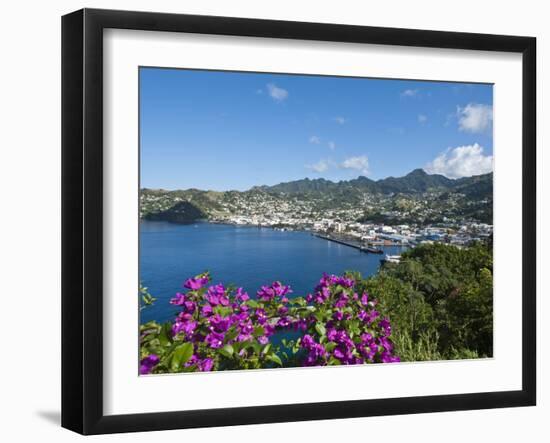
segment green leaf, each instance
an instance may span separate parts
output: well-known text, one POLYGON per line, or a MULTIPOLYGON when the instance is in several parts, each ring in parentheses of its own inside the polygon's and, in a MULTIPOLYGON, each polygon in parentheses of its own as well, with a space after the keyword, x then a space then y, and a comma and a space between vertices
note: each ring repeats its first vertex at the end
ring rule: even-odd
POLYGON ((154 338, 148 342, 147 345, 148 346, 151 348, 154 347, 159 347, 160 345, 160 340, 158 338, 154 338))
POLYGON ((246 303, 249 307, 253 308, 257 308, 259 307, 259 303, 256 300, 250 299, 246 301, 246 303))
POLYGON ((147 343, 154 339, 158 338, 157 337, 155 333, 151 333, 146 335, 145 335, 142 340, 142 343, 147 343))
POLYGON ((171 360, 171 368, 173 371, 177 371, 190 359, 193 354, 193 343, 183 343, 175 348, 171 360))
POLYGON ((259 354, 262 350, 262 346, 260 343, 256 342, 248 342, 248 343, 247 347, 252 348, 254 353, 259 354))
POLYGON ((231 314, 232 312, 232 308, 228 306, 227 306, 218 305, 213 308, 213 312, 220 315, 220 316, 225 317, 231 314))
POLYGON ((142 300, 145 305, 152 305, 156 299, 149 294, 144 294, 146 295, 142 295, 142 300))
POLYGON ((267 354, 269 351, 271 347, 271 343, 267 343, 264 347, 261 353, 263 355, 267 354))
POLYGON ((322 323, 318 322, 315 325, 315 329, 318 334, 322 336, 326 335, 326 329, 324 325, 322 323))
POLYGON ((154 321, 150 321, 140 326, 140 331, 142 332, 148 330, 156 329, 160 327, 160 325, 154 321))
POLYGON ((357 320, 352 320, 348 322, 348 330, 354 333, 355 334, 360 334, 359 323, 357 320))
POLYGON ((236 342, 232 344, 234 351, 234 353, 238 354, 240 351, 246 347, 246 342, 236 342))
POLYGON ((163 324, 159 334, 159 340, 161 345, 164 346, 168 346, 170 345, 172 341, 171 336, 171 324, 168 322, 163 324))
POLYGON ((230 341, 234 339, 239 335, 239 331, 234 327, 231 327, 227 332, 225 336, 225 339, 226 341, 230 341))
POLYGON ((277 354, 269 354, 267 357, 267 359, 279 365, 280 366, 282 366, 282 362, 280 358, 277 354))
POLYGON ((220 354, 221 354, 226 357, 229 358, 233 355, 234 351, 234 349, 232 345, 230 344, 228 344, 219 350, 220 354))
POLYGON ((253 335, 256 337, 263 336, 265 333, 265 331, 263 327, 261 326, 256 326, 254 329, 253 335))

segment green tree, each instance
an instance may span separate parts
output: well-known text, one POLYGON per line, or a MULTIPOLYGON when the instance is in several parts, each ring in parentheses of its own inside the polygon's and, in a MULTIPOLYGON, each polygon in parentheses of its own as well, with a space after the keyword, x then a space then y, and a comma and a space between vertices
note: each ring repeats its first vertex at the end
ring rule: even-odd
MULTIPOLYGON (((419 246, 404 253, 400 264, 386 264, 376 275, 359 282, 360 289, 377 295, 380 311, 390 319, 394 328, 394 339, 397 353, 402 359, 411 361, 440 359, 473 358, 480 356, 493 356, 493 270, 492 248, 489 244, 478 243, 466 248, 460 248, 450 245, 435 243, 419 246)), ((356 280, 359 275, 354 273, 356 280)))

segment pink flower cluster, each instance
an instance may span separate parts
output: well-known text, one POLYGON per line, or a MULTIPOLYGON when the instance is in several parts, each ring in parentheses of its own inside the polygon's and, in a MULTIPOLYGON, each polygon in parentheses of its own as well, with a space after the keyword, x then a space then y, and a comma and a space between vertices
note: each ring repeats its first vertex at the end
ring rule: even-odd
POLYGON ((393 354, 393 345, 390 339, 391 329, 389 319, 383 318, 376 309, 376 300, 370 300, 367 293, 359 295, 355 290, 355 281, 349 277, 324 274, 313 293, 304 298, 297 297, 289 299, 291 288, 277 281, 268 286, 262 286, 253 300, 241 287, 231 291, 221 283, 209 286, 210 276, 206 273, 186 280, 184 286, 188 291, 177 293, 170 303, 180 308, 175 320, 167 326, 169 336, 163 338, 163 345, 159 345, 162 327, 151 325, 142 336, 140 373, 166 372, 204 371, 243 368, 255 368, 290 365, 287 350, 274 345, 272 338, 276 332, 293 329, 302 333, 296 342, 293 362, 306 366, 398 362, 400 358, 393 354), (186 345, 185 352, 181 350, 182 343, 186 345))

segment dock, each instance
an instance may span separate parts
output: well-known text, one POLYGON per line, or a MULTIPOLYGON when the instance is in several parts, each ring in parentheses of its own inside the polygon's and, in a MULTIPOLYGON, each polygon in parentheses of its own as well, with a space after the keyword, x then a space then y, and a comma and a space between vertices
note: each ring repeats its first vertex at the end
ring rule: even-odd
POLYGON ((362 252, 367 252, 371 253, 380 254, 384 252, 380 249, 367 246, 366 247, 359 244, 350 242, 340 239, 329 236, 326 236, 321 234, 313 233, 314 236, 322 239, 330 241, 350 247, 357 249, 362 252))

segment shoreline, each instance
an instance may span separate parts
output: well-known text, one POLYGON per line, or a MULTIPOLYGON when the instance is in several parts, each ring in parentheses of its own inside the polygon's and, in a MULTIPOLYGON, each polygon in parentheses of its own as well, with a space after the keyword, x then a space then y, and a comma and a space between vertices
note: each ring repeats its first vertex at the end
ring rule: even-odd
POLYGON ((270 226, 254 224, 240 224, 227 221, 214 221, 206 219, 202 219, 192 222, 184 223, 174 222, 166 220, 149 220, 140 218, 140 221, 153 222, 162 222, 177 225, 187 225, 206 224, 228 226, 240 228, 257 229, 268 229, 273 231, 286 232, 296 232, 308 234, 326 241, 333 242, 356 249, 362 252, 367 252, 374 253, 365 249, 371 245, 382 250, 389 247, 410 248, 414 245, 409 245, 394 243, 388 244, 380 241, 372 242, 365 242, 366 245, 362 245, 357 239, 348 236, 332 233, 328 233, 324 231, 318 231, 311 229, 302 228, 270 226))

